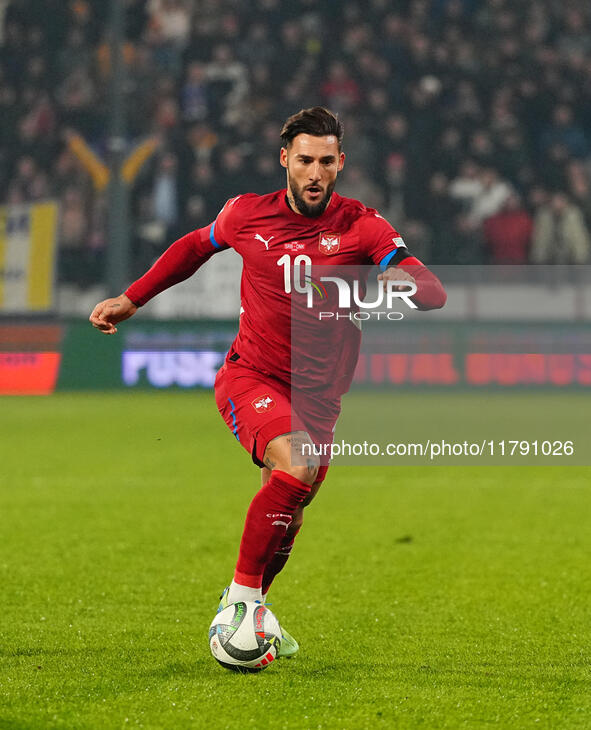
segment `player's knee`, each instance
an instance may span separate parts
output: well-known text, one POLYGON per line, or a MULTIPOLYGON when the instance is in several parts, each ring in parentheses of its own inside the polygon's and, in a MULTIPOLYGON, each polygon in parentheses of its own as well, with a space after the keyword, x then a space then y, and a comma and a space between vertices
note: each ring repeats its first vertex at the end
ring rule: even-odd
POLYGON ((319 458, 313 453, 311 437, 304 431, 297 431, 276 438, 269 442, 265 450, 264 462, 269 470, 278 469, 287 473, 301 482, 310 486, 315 482, 319 468, 319 458))
POLYGON ((319 467, 318 459, 308 458, 306 465, 290 465, 284 469, 293 477, 306 484, 311 486, 315 482, 319 467))

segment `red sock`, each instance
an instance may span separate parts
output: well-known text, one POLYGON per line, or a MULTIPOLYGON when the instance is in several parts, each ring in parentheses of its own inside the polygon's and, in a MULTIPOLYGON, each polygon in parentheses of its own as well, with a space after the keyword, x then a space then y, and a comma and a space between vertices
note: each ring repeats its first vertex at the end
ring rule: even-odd
POLYGON ((285 537, 287 528, 291 522, 296 509, 310 492, 311 486, 284 472, 274 469, 269 480, 254 497, 248 510, 241 542, 239 556, 234 577, 236 583, 254 588, 261 587, 266 566, 274 556, 281 542, 285 537))
POLYGON ((262 592, 263 596, 267 593, 275 577, 284 567, 291 553, 295 539, 299 531, 289 536, 285 536, 279 545, 278 548, 267 565, 263 574, 262 587, 262 592))

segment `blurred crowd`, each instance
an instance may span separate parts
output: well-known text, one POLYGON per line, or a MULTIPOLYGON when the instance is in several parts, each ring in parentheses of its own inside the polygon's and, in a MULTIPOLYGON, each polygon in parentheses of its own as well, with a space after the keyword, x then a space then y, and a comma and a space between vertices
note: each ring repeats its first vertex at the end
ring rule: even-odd
MULTIPOLYGON (((177 235, 210 222, 228 197, 247 191, 265 193, 284 186, 284 172, 278 165, 279 130, 284 119, 302 107, 321 103, 338 112, 344 124, 347 162, 336 190, 376 208, 402 232, 412 250, 432 263, 584 263, 591 258, 591 4, 584 0, 264 0, 126 0, 125 85, 129 155, 146 139, 155 140, 130 181, 133 230, 134 274, 141 272, 177 235)), ((106 237, 105 184, 99 168, 108 155, 110 56, 107 0, 0 0, 0 203, 15 203, 53 198, 60 201, 60 275, 63 281, 91 282, 102 278, 106 237)))

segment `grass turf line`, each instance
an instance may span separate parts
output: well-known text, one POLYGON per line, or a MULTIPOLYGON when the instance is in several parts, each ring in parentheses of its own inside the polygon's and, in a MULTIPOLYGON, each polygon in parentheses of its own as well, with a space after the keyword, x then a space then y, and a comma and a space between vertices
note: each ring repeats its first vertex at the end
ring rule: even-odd
MULTIPOLYGON (((247 728, 588 727, 591 710, 588 647, 590 643, 588 558, 591 539, 591 489, 588 468, 532 467, 335 467, 311 508, 291 561, 270 595, 274 611, 303 646, 296 660, 277 663, 259 675, 237 676, 221 669, 209 655, 206 636, 219 593, 231 575, 246 507, 259 482, 256 468, 227 431, 209 393, 59 395, 44 399, 0 399, 0 472, 0 728, 247 728)), ((397 395, 397 404, 411 406, 417 395, 397 395)), ((450 407, 470 394, 449 396, 450 407)))

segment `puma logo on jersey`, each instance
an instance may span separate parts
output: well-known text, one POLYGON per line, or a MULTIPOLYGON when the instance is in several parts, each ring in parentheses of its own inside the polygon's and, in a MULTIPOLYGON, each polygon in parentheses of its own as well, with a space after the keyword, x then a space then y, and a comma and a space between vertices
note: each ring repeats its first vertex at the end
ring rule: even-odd
POLYGON ((261 241, 265 246, 266 250, 268 250, 268 248, 270 241, 275 237, 273 236, 272 236, 268 239, 267 240, 262 237, 258 232, 254 236, 255 240, 261 241))

